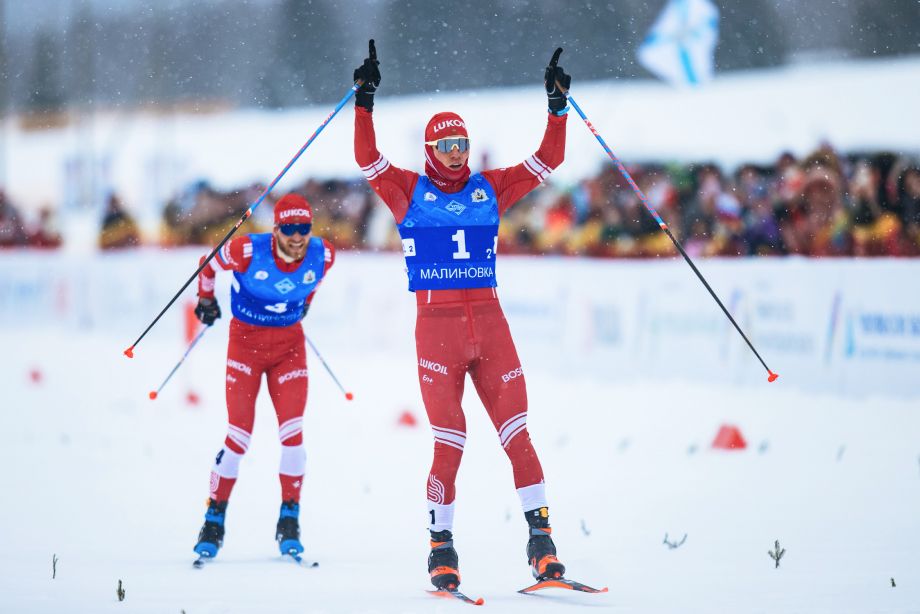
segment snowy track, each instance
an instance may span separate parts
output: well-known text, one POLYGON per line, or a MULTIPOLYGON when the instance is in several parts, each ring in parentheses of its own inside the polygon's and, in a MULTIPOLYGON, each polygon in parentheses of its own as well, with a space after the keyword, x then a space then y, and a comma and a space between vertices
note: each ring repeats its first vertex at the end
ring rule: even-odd
MULTIPOLYGON (((276 423, 266 394, 260 397, 253 440, 229 508, 225 549, 203 571, 192 570, 192 547, 203 515, 210 464, 224 432, 223 382, 224 332, 204 340, 156 402, 145 396, 177 357, 180 346, 150 338, 132 362, 121 356, 125 338, 5 332, 2 360, 4 445, 0 449, 0 612, 114 612, 450 612, 465 606, 428 597, 424 492, 431 441, 416 387, 414 356, 402 353, 348 355, 318 331, 313 338, 357 398, 347 404, 312 355, 311 389, 304 434, 309 458, 301 512, 307 558, 322 562, 318 569, 301 569, 278 556, 273 537, 278 501, 276 423), (415 428, 396 425, 405 409, 420 419, 415 428), (127 591, 123 604, 115 596, 119 578, 127 591), (201 397, 197 406, 187 403, 189 390, 201 397), (52 555, 58 556, 56 579, 52 580, 52 555)), ((558 612, 600 608, 620 612, 915 612, 920 610, 920 533, 920 416, 916 402, 810 396, 775 386, 738 388, 646 381, 623 385, 562 376, 540 369, 541 357, 523 354, 531 401, 530 429, 546 472, 557 546, 574 579, 611 589, 607 595, 516 595, 530 580, 524 554, 526 531, 513 488, 510 468, 470 385, 465 402, 470 435, 459 479, 455 533, 465 588, 497 612, 558 612), (749 443, 747 451, 717 452, 708 447, 722 422, 738 424, 749 443), (778 570, 767 554, 777 538, 787 551, 778 570), (687 542, 673 551, 661 543, 665 533, 687 542)))

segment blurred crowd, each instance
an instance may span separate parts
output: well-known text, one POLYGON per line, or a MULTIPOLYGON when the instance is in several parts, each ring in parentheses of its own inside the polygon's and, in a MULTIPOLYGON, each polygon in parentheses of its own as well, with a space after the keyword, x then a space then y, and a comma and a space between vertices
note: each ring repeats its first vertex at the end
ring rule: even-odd
MULTIPOLYGON (((691 256, 916 256, 920 255, 920 166, 911 160, 891 154, 841 156, 828 146, 823 146, 802 160, 785 153, 771 166, 743 164, 730 175, 712 163, 675 166, 652 164, 632 166, 628 169, 641 191, 691 256)), ((553 253, 590 256, 645 258, 676 254, 675 247, 616 168, 607 164, 600 173, 563 192, 554 188, 535 192, 505 215, 499 237, 505 253, 553 253)))
POLYGON ((55 248, 62 244, 62 237, 53 227, 53 211, 48 207, 41 208, 33 220, 26 220, 11 202, 5 192, 0 188, 0 248, 11 247, 55 248))
MULTIPOLYGON (((639 188, 691 256, 920 256, 920 163, 891 153, 840 155, 826 144, 801 160, 784 153, 771 165, 745 164, 730 173, 714 164, 669 165, 641 164, 627 167, 639 188)), ((500 225, 499 249, 502 253, 579 255, 597 257, 644 258, 674 255, 675 247, 615 167, 607 163, 598 174, 567 187, 549 181, 510 209, 500 225)), ((398 250, 402 247, 390 214, 362 179, 348 180, 309 180, 295 188, 313 204, 315 215, 314 232, 332 240, 339 250, 398 250)), ((165 205, 159 236, 146 242, 168 246, 217 244, 265 189, 257 184, 226 192, 215 190, 204 181, 189 186, 165 205)), ((62 239, 53 228, 51 210, 43 209, 32 224, 27 224, 0 191, 0 246, 56 247, 62 239)), ((143 243, 141 230, 117 195, 111 195, 106 203, 99 238, 100 249, 130 248, 143 243)), ((270 227, 274 193, 256 211, 245 227, 249 231, 268 231, 270 227)))

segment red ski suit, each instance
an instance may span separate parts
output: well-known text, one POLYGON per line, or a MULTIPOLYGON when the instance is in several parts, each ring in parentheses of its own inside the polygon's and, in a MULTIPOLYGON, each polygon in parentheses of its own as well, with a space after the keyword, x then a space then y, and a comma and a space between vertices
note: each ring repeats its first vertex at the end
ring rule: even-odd
MULTIPOLYGON (((418 374, 422 397, 434 435, 434 456, 427 487, 433 531, 450 527, 455 490, 455 480, 466 438, 465 418, 461 405, 465 377, 468 372, 498 434, 500 442, 512 464, 515 484, 526 510, 546 505, 545 501, 525 502, 526 486, 538 485, 542 494, 543 472, 526 428, 527 399, 524 377, 512 338, 494 288, 473 288, 469 289, 420 291, 416 293, 417 303, 416 345, 419 362, 418 374), (435 519, 434 509, 450 506, 447 519, 435 519)), ((419 174, 393 166, 381 155, 376 146, 372 113, 355 106, 355 156, 371 186, 389 208, 398 224, 406 216, 419 174)), ((566 117, 549 114, 548 122, 540 148, 531 158, 513 167, 486 171, 482 173, 496 193, 500 215, 538 185, 564 160, 566 117)), ((432 176, 428 175, 444 193, 460 191, 467 182, 455 183, 432 176)))
MULTIPOLYGON (((277 415, 282 452, 281 465, 279 473, 282 490, 282 500, 298 500, 306 461, 302 443, 302 421, 307 399, 308 381, 304 333, 300 322, 284 327, 260 326, 249 324, 234 317, 230 323, 226 373, 226 400, 228 412, 228 433, 211 474, 211 498, 217 501, 227 501, 237 477, 239 461, 247 451, 255 419, 255 405, 263 373, 267 379, 269 393, 277 415)), ((199 298, 213 298, 216 271, 246 272, 252 260, 253 243, 248 235, 235 238, 225 244, 199 275, 199 298)), ((278 256, 275 241, 272 237, 271 247, 275 265, 282 272, 290 273, 298 268, 302 261, 286 262, 278 256)), ((334 262, 334 247, 324 239, 324 271, 328 272, 334 262)), ((315 289, 306 299, 308 305, 316 294, 315 289)))

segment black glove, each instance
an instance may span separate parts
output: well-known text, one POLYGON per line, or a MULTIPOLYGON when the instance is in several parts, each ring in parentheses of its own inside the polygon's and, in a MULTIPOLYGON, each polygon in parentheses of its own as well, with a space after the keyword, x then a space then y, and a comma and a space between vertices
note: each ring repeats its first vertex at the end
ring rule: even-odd
POLYGON ((360 79, 363 83, 356 92, 355 99, 355 104, 366 109, 368 111, 372 111, 374 103, 374 95, 380 84, 381 79, 374 41, 375 40, 369 39, 369 57, 365 58, 363 64, 354 70, 353 80, 356 82, 360 79))
POLYGON ((216 299, 208 298, 200 298, 194 312, 197 318, 205 325, 210 326, 218 319, 221 317, 221 311, 217 302, 216 299))
POLYGON ((549 111, 556 114, 566 108, 567 102, 564 92, 559 89, 557 82, 566 92, 570 87, 571 77, 565 73, 563 69, 557 66, 558 60, 563 50, 562 48, 557 48, 552 57, 549 64, 545 69, 544 80, 545 89, 547 94, 549 111))

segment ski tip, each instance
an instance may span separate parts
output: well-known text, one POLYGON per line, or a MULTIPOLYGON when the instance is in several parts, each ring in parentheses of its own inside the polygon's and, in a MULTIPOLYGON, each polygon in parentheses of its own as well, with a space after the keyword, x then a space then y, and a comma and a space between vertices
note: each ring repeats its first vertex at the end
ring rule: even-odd
POLYGON ((768 382, 774 382, 779 376, 778 374, 771 371, 769 371, 768 382))
POLYGON ((129 358, 133 358, 134 356, 133 352, 134 346, 132 346, 124 350, 123 354, 129 358))
POLYGON ((484 598, 480 597, 475 599, 469 597, 456 589, 450 590, 446 589, 440 590, 427 590, 428 593, 436 597, 448 599, 456 599, 468 604, 473 605, 480 606, 484 604, 484 598))

